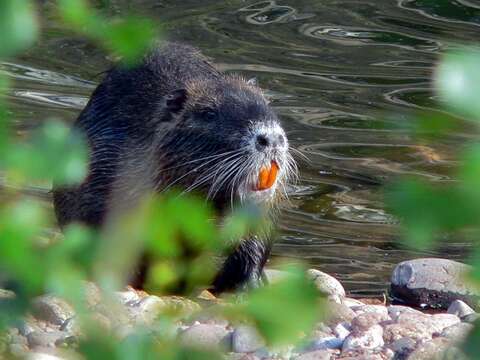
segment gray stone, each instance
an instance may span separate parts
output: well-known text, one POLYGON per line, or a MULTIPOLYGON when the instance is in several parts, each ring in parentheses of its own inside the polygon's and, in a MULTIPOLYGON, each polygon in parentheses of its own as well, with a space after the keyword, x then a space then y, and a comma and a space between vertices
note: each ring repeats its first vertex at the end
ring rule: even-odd
POLYGON ((334 326, 341 322, 351 322, 352 319, 356 317, 356 313, 352 309, 345 305, 332 302, 328 302, 327 307, 327 315, 326 324, 330 326, 334 326))
POLYGON ((92 308, 96 306, 101 303, 102 299, 102 292, 100 288, 95 284, 91 282, 85 282, 84 285, 84 291, 85 301, 88 306, 92 308))
POLYGON ((63 359, 57 356, 51 354, 36 352, 32 352, 27 355, 25 359, 28 360, 63 360, 63 359))
POLYGON ((225 355, 224 358, 227 360, 259 360, 261 359, 253 354, 237 353, 233 353, 233 352, 225 355))
POLYGON ((367 330, 373 326, 381 323, 386 321, 390 321, 390 317, 383 313, 366 312, 360 314, 352 320, 351 326, 353 332, 359 333, 367 330))
POLYGON ((156 296, 146 296, 130 308, 131 313, 134 318, 136 323, 141 324, 150 324, 155 321, 158 316, 165 307, 166 306, 163 300, 156 296))
POLYGON ((66 336, 63 332, 59 331, 45 332, 35 331, 28 334, 27 338, 28 344, 30 348, 45 347, 54 347, 57 340, 66 336))
POLYGON ((440 334, 440 336, 448 338, 452 340, 457 343, 463 341, 473 329, 474 327, 473 325, 469 323, 463 322, 464 323, 460 323, 444 328, 440 334))
POLYGON ((461 320, 468 323, 473 323, 477 321, 479 319, 480 315, 480 314, 476 313, 472 313, 472 314, 467 315, 462 318, 461 320))
POLYGON ((397 340, 393 342, 389 345, 389 348, 397 354, 400 358, 404 358, 405 356, 409 354, 416 348, 417 342, 411 338, 407 337, 405 337, 397 340))
POLYGON ((391 344, 400 339, 405 338, 409 338, 415 341, 426 339, 431 339, 433 331, 423 322, 408 322, 406 323, 397 323, 386 325, 384 328, 384 340, 386 344, 391 344))
POLYGON ((196 324, 187 329, 179 334, 179 338, 182 344, 195 347, 206 348, 230 347, 228 343, 231 338, 229 340, 229 331, 227 331, 225 327, 215 325, 203 324, 196 324))
POLYGON ((443 313, 444 314, 435 314, 430 317, 430 323, 433 329, 434 327, 438 333, 439 332, 446 328, 459 323, 461 322, 460 318, 456 315, 443 313))
POLYGON ((391 292, 392 296, 405 303, 421 307, 446 308, 455 300, 461 300, 474 307, 478 298, 478 294, 464 280, 465 275, 471 268, 467 265, 447 259, 429 258, 419 259, 405 261, 397 265, 394 270, 391 277, 391 292))
POLYGON ((33 300, 32 307, 32 314, 37 318, 51 323, 55 325, 62 325, 65 320, 74 316, 75 315, 74 310, 68 303, 61 299, 54 296, 48 295, 43 295, 33 300))
POLYGON ((314 339, 313 341, 306 346, 305 350, 308 351, 326 350, 331 349, 341 349, 342 345, 343 345, 344 339, 332 336, 327 337, 314 339))
POLYGON ((388 314, 393 321, 397 321, 398 317, 402 314, 404 313, 408 313, 420 315, 423 315, 423 313, 413 308, 401 305, 391 305, 387 307, 388 314))
POLYGON ((26 344, 16 343, 11 343, 13 344, 9 344, 9 349, 10 353, 16 357, 22 357, 22 359, 29 350, 28 346, 26 344))
POLYGON ((60 326, 59 330, 63 331, 69 334, 79 334, 80 332, 80 327, 79 325, 76 317, 73 317, 68 319, 60 326))
POLYGON ((78 343, 78 339, 76 336, 68 335, 70 336, 65 336, 61 338, 60 338, 56 341, 55 342, 55 346, 58 347, 68 347, 74 345, 78 343))
POLYGON ((460 300, 456 300, 452 302, 448 308, 447 313, 456 315, 460 318, 462 318, 475 312, 473 309, 464 302, 460 300))
POLYGON ((248 353, 253 352, 259 349, 265 345, 265 343, 256 330, 256 329, 250 326, 245 326, 243 325, 238 327, 233 331, 232 336, 232 351, 239 353, 248 353))
POLYGON ((116 297, 119 299, 121 303, 125 304, 132 303, 140 301, 140 297, 137 292, 133 289, 129 289, 125 291, 119 291, 115 293, 116 297))
POLYGON ((426 342, 420 343, 416 349, 412 352, 408 358, 408 360, 459 360, 464 358, 459 350, 453 347, 448 339, 442 337, 438 337, 426 342))
POLYGON ((294 358, 294 360, 329 360, 332 358, 333 352, 328 350, 315 350, 317 351, 313 351, 302 354, 294 358))
POLYGON ((379 325, 374 325, 365 331, 360 333, 353 333, 348 336, 345 340, 342 347, 342 352, 357 349, 373 349, 381 347, 384 345, 383 334, 383 328, 379 325))
POLYGON ((229 325, 229 321, 217 314, 210 312, 201 312, 196 314, 195 314, 185 321, 184 322, 185 324, 192 325, 197 322, 199 323, 208 324, 213 324, 225 327, 229 325))
POLYGON ((374 313, 378 314, 384 318, 384 320, 390 319, 387 307, 383 305, 364 305, 360 306, 354 306, 350 308, 355 311, 357 314, 366 313, 374 313))
POLYGON ((379 349, 368 349, 358 348, 342 352, 341 357, 335 357, 336 360, 389 360, 394 358, 394 354, 391 350, 387 348, 379 349))
POLYGON ((343 322, 338 324, 334 327, 334 333, 338 338, 343 340, 349 335, 350 335, 352 328, 351 330, 351 325, 347 322, 343 322))
POLYGON ((342 304, 343 304, 351 308, 352 307, 357 306, 361 306, 365 305, 364 303, 356 299, 352 298, 350 298, 346 297, 342 299, 342 304))
POLYGON ((439 314, 431 315, 425 314, 419 315, 411 313, 403 313, 398 317, 397 322, 401 324, 409 324, 413 323, 418 324, 424 324, 428 329, 431 334, 441 332, 445 328, 456 324, 460 322, 460 320, 457 316, 450 314, 439 314))
POLYGON ((35 331, 41 331, 40 327, 36 324, 36 321, 32 318, 28 318, 26 319, 21 321, 19 325, 18 324, 18 329, 20 334, 26 337, 29 334, 35 331))
POLYGON ((340 282, 332 276, 318 270, 314 269, 309 269, 307 272, 308 276, 313 280, 319 291, 329 296, 334 296, 341 298, 345 297, 346 294, 344 289, 340 282))

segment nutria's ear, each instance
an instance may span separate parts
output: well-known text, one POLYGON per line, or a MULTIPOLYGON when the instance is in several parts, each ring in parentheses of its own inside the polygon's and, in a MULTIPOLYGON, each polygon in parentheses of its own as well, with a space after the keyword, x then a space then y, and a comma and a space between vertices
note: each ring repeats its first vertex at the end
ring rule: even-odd
POLYGON ((258 81, 256 77, 254 77, 252 78, 248 80, 247 79, 247 84, 254 86, 258 86, 258 81))
POLYGON ((169 111, 173 113, 176 113, 182 110, 184 106, 187 99, 187 91, 184 89, 179 89, 174 91, 173 91, 169 94, 166 97, 166 106, 169 111))

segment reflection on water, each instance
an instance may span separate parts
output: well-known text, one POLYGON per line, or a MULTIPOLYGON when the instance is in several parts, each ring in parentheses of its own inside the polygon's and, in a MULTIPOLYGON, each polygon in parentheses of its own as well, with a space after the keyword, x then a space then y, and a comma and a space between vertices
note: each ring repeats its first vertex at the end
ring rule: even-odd
MULTIPOLYGON (((436 255, 463 258, 466 245, 452 238, 441 250, 420 253, 406 250, 395 241, 398 236, 397 222, 385 208, 380 185, 399 175, 417 174, 433 182, 451 180, 450 175, 456 164, 453 154, 470 136, 467 131, 452 133, 448 140, 419 144, 405 131, 408 114, 417 109, 436 111, 437 101, 431 91, 430 78, 438 56, 455 42, 477 41, 480 21, 480 2, 476 0, 342 0, 323 0, 233 1, 197 0, 176 1, 136 0, 137 10, 153 16, 168 29, 169 37, 196 45, 219 64, 222 69, 256 77, 284 122, 291 144, 308 157, 309 161, 300 160, 301 182, 291 188, 292 208, 283 214, 274 251, 277 256, 304 259, 312 265, 338 276, 353 295, 374 296, 383 292, 393 265, 406 258, 436 255)), ((36 47, 12 63, 0 63, 0 72, 13 79, 13 87, 8 95, 18 131, 27 131, 51 116, 73 121, 86 102, 101 72, 110 66, 110 59, 95 46, 64 31, 51 12, 53 0, 41 1, 45 35, 36 47)), ((128 2, 110 0, 107 10, 111 14, 129 13, 128 2)), ((39 196, 47 192, 28 191, 39 196)))

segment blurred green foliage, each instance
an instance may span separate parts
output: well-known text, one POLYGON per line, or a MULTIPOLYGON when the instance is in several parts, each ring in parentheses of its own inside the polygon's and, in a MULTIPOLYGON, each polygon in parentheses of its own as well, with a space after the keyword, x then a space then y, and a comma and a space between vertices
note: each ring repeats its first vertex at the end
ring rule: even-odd
MULTIPOLYGON (((164 313, 157 334, 140 329, 121 342, 90 322, 85 303, 86 290, 84 280, 94 280, 100 285, 113 312, 121 311, 112 294, 128 281, 126 277, 146 250, 154 259, 148 276, 148 287, 158 293, 180 288, 187 293, 206 286, 214 275, 213 256, 237 245, 235 241, 250 232, 268 231, 268 225, 262 221, 262 215, 256 207, 238 208, 226 219, 216 219, 212 209, 200 199, 175 193, 147 196, 140 206, 112 218, 101 233, 80 225, 72 225, 63 230, 64 236, 44 243, 45 231, 55 226, 54 218, 45 203, 15 190, 34 183, 48 183, 52 180, 58 185, 68 185, 81 182, 88 172, 88 151, 85 140, 78 134, 70 131, 61 120, 47 119, 27 139, 20 139, 10 124, 5 99, 0 96, 0 167, 7 186, 2 188, 0 208, 0 273, 8 278, 8 284, 15 291, 16 297, 0 300, 0 325, 2 329, 19 320, 35 296, 48 292, 66 299, 74 306, 84 334, 78 350, 88 359, 220 359, 219 354, 184 347, 176 342, 172 326, 174 318, 164 313)), ((306 279, 303 267, 290 267, 288 276, 274 285, 255 290, 224 313, 235 321, 247 321, 256 325, 269 344, 278 345, 294 341, 300 334, 309 332, 321 314, 318 294, 312 282, 306 279)), ((133 64, 158 37, 156 24, 151 20, 135 15, 121 19, 108 19, 84 0, 57 0, 58 14, 71 29, 96 41, 108 51, 120 56, 125 64, 133 64)), ((38 38, 39 30, 34 0, 1 0, 0 5, 0 30, 2 34, 1 60, 13 56, 30 47, 38 38)), ((8 81, 0 76, 0 95, 8 91, 8 81)))
POLYGON ((108 50, 123 58, 124 63, 131 64, 141 57, 152 43, 157 36, 156 24, 152 21, 146 18, 133 15, 125 18, 117 19, 105 19, 84 0, 58 0, 58 6, 59 12, 66 23, 79 32, 88 36, 104 45, 108 50))
MULTIPOLYGON (((421 114, 415 119, 417 126, 413 127, 413 134, 419 139, 433 141, 448 137, 450 131, 455 128, 466 127, 475 135, 458 150, 458 167, 449 175, 455 180, 433 183, 417 178, 399 179, 388 188, 386 198, 392 212, 400 218, 403 226, 403 239, 406 245, 414 248, 425 249, 435 246, 439 241, 449 237, 468 234, 467 239, 471 239, 474 246, 470 261, 472 269, 469 280, 478 287, 480 283, 480 189, 479 185, 480 173, 480 146, 478 126, 480 118, 480 102, 478 98, 480 93, 480 52, 474 47, 461 49, 445 54, 438 65, 434 75, 435 90, 444 111, 443 115, 433 114, 421 114)), ((474 330, 465 342, 464 351, 470 358, 475 359, 478 353, 478 340, 480 324, 477 323, 474 330)))

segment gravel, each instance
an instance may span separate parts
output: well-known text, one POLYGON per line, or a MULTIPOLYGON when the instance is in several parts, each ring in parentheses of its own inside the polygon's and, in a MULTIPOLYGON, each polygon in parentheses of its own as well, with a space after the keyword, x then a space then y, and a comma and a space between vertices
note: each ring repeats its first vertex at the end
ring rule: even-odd
MULTIPOLYGON (((446 350, 459 359, 463 358, 457 346, 474 328, 469 322, 478 318, 478 314, 466 303, 457 299, 448 304, 447 310, 432 315, 411 307, 402 305, 379 305, 365 304, 358 299, 346 298, 343 289, 334 281, 312 269, 308 273, 318 287, 328 290, 327 295, 338 298, 328 301, 329 315, 323 322, 319 322, 312 333, 304 335, 302 345, 271 349, 253 327, 239 321, 231 322, 214 311, 218 306, 225 306, 217 301, 212 308, 205 303, 203 307, 194 301, 177 296, 159 297, 129 288, 115 293, 115 305, 105 302, 98 287, 87 282, 85 286, 85 302, 89 311, 87 318, 95 326, 122 339, 136 332, 140 327, 157 331, 162 323, 159 316, 164 310, 173 311, 178 315, 178 320, 168 331, 164 328, 162 335, 177 339, 184 345, 206 349, 218 349, 225 352, 225 359, 238 360, 282 359, 289 360, 356 360, 421 359, 434 358, 446 350)), ((63 358, 64 350, 74 351, 82 337, 77 316, 70 305, 61 299, 50 295, 35 298, 32 304, 32 312, 8 332, 8 348, 12 354, 18 357, 37 360, 57 360, 63 358)), ((282 273, 274 273, 271 277, 281 277, 282 273)))

